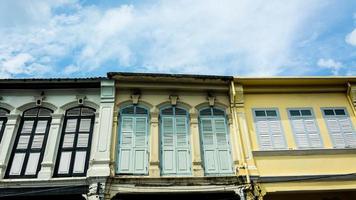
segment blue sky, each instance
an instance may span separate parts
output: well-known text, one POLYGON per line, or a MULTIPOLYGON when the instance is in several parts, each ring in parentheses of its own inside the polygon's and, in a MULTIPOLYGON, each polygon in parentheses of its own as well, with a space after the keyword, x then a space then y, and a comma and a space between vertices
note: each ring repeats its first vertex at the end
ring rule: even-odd
POLYGON ((40 0, 36 1, 14 0, 0 0, 0 78, 105 76, 108 71, 178 73, 248 76, 280 76, 291 75, 295 76, 316 75, 356 75, 356 0, 351 0, 220 0, 176 0, 172 1, 144 0, 139 1, 127 0, 118 1, 114 0, 40 0))

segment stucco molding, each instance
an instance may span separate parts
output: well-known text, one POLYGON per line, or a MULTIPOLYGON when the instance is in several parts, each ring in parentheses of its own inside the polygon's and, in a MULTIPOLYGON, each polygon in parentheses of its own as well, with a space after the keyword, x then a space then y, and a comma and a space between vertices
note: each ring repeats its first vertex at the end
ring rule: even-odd
MULTIPOLYGON (((35 103, 37 102, 31 102, 29 103, 24 104, 16 109, 19 110, 17 111, 23 112, 29 109, 34 108, 39 106, 35 103)), ((54 112, 57 110, 57 106, 54 105, 54 104, 47 102, 42 102, 41 107, 44 107, 50 109, 54 112)))
MULTIPOLYGON (((214 106, 214 107, 222 109, 227 113, 229 112, 229 106, 217 101, 215 101, 214 106)), ((210 105, 208 101, 206 102, 204 102, 199 104, 194 107, 199 111, 202 109, 210 107, 210 105)))
MULTIPOLYGON (((134 103, 132 99, 128 99, 130 100, 126 100, 116 104, 116 106, 118 109, 119 110, 127 106, 132 105, 134 104, 132 103, 134 103)), ((146 101, 145 101, 141 99, 139 100, 137 105, 139 106, 141 105, 149 110, 151 110, 154 106, 146 101)))
POLYGON ((8 103, 0 102, 0 108, 3 108, 9 111, 10 111, 11 114, 11 110, 12 112, 15 108, 9 104, 8 103))
MULTIPOLYGON (((178 100, 178 101, 176 105, 177 107, 181 107, 187 110, 188 111, 192 108, 194 107, 189 104, 185 102, 178 100)), ((171 101, 165 101, 163 102, 162 102, 155 106, 159 109, 159 110, 165 107, 173 105, 171 103, 171 101)))
POLYGON ((96 110, 97 110, 101 107, 99 105, 94 102, 93 102, 89 100, 86 100, 82 103, 84 104, 79 104, 78 101, 73 101, 65 104, 60 107, 61 110, 65 112, 67 110, 74 107, 81 106, 81 105, 93 108, 96 110))

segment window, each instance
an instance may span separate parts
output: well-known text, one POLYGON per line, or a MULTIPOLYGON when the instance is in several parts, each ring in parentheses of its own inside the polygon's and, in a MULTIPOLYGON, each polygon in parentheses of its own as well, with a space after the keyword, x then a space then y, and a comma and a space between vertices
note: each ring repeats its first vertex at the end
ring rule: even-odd
POLYGON ((59 148, 54 175, 58 177, 85 176, 87 171, 92 137, 95 117, 95 110, 91 108, 87 107, 76 107, 66 111, 62 133, 59 148))
POLYGON ((322 145, 322 141, 313 113, 311 109, 290 109, 288 110, 292 128, 296 141, 297 146, 301 149, 316 148, 320 148, 324 145, 322 145))
POLYGON ((189 143, 188 126, 188 114, 186 110, 174 106, 162 109, 160 114, 161 120, 161 170, 162 174, 167 175, 186 175, 191 174, 191 160, 189 143))
POLYGON ((356 135, 350 119, 345 108, 323 108, 322 110, 329 133, 333 143, 334 148, 347 148, 356 147, 356 135))
POLYGON ((263 150, 285 149, 287 148, 281 123, 277 109, 253 109, 253 113, 255 121, 255 126, 259 141, 260 148, 263 150))
POLYGON ((7 123, 7 118, 6 114, 10 113, 9 112, 9 111, 2 108, 0 108, 0 144, 2 139, 2 137, 5 129, 6 121, 7 123))
POLYGON ((200 111, 200 131, 201 135, 203 156, 204 164, 204 169, 206 174, 232 174, 233 172, 231 155, 229 137, 227 129, 226 117, 224 111, 210 107, 212 108, 207 108, 200 111))
POLYGON ((48 134, 51 120, 51 115, 52 111, 45 108, 39 107, 30 109, 24 112, 19 129, 15 142, 9 164, 6 174, 6 177, 11 178, 32 178, 37 177, 38 172, 40 169, 40 164, 42 161, 44 151, 46 144, 48 134))
POLYGON ((120 114, 119 131, 119 148, 118 157, 117 170, 119 174, 148 174, 148 111, 144 108, 137 106, 130 106, 121 110, 120 114))

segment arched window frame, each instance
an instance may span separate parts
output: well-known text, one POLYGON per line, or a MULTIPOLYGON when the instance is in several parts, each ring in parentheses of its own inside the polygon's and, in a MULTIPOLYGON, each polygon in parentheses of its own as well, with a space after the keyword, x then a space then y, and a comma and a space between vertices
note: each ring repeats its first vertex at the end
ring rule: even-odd
MULTIPOLYGON (((192 171, 192 164, 191 151, 190 130, 190 125, 189 120, 190 118, 188 109, 178 105, 168 105, 170 106, 165 106, 160 109, 159 116, 160 127, 159 131, 160 139, 160 143, 159 147, 160 151, 160 157, 161 163, 160 161, 161 174, 164 175, 180 175, 184 176, 187 175, 191 175, 192 171), (166 117, 171 117, 175 120, 177 116, 185 116, 186 118, 185 122, 186 132, 187 142, 186 146, 187 154, 187 170, 183 172, 178 173, 178 169, 175 169, 176 172, 171 173, 164 170, 165 169, 164 152, 164 137, 163 118, 166 117), (170 108, 174 109, 172 114, 165 114, 164 111, 170 108), (186 114, 182 115, 177 114, 177 109, 183 110, 186 114)), ((173 167, 178 167, 177 163, 175 161, 175 166, 173 167)), ((174 148, 179 148, 176 146, 174 146, 174 148)), ((175 156, 177 156, 177 154, 175 151, 175 156)), ((174 124, 177 122, 173 122, 174 124)), ((176 137, 178 136, 174 136, 172 137, 176 137)), ((175 132, 176 134, 176 131, 172 131, 175 132)), ((177 157, 176 160, 178 160, 177 157)))
MULTIPOLYGON (((228 119, 226 114, 225 109, 218 107, 211 106, 209 107, 204 107, 200 109, 199 110, 199 130, 200 136, 201 152, 204 170, 205 174, 208 175, 229 175, 233 174, 233 170, 231 146, 230 138, 229 133, 229 127, 227 123, 228 119), (215 128, 215 120, 218 119, 223 119, 226 133, 227 147, 224 149, 227 150, 229 155, 228 155, 227 159, 231 166, 229 166, 227 170, 221 170, 217 169, 216 171, 211 171, 207 169, 206 157, 205 152, 206 151, 204 141, 205 136, 204 135, 203 130, 203 126, 202 122, 205 118, 207 120, 211 119, 213 121, 214 125, 213 125, 215 128), (205 111, 209 111, 210 112, 209 116, 201 113, 205 111), (214 113, 219 112, 218 115, 214 113)), ((214 140, 217 140, 217 136, 214 130, 213 131, 214 136, 214 140)), ((221 156, 215 155, 216 159, 220 159, 221 156)), ((218 166, 218 163, 216 163, 216 166, 218 166)), ((219 150, 214 150, 217 151, 221 151, 219 150)), ((207 160, 211 160, 213 159, 209 159, 207 160)), ((224 163, 227 162, 226 160, 224 163)))
POLYGON ((94 130, 95 118, 95 109, 87 106, 78 106, 67 109, 65 115, 61 135, 56 162, 54 173, 54 177, 75 177, 86 176, 87 171, 89 163, 90 153, 92 144, 92 139, 94 130), (78 152, 86 152, 84 163, 84 167, 83 172, 74 172, 76 154, 78 152), (63 173, 59 172, 60 168, 61 160, 63 153, 70 152, 70 159, 68 169, 68 173, 63 173), (80 134, 88 134, 88 141, 86 147, 78 147, 78 139, 80 134), (83 119, 91 119, 90 124, 89 131, 80 131, 80 124, 83 119), (63 147, 64 140, 66 135, 74 135, 73 137, 72 147, 63 147), (68 120, 76 120, 75 129, 74 131, 67 131, 68 120), (82 108, 91 110, 92 114, 90 115, 82 115, 82 108), (80 109, 79 115, 70 115, 69 112, 76 109, 80 109))
MULTIPOLYGON (((146 175, 148 174, 148 170, 149 148, 149 119, 150 115, 149 110, 146 106, 140 105, 136 105, 130 104, 132 105, 127 105, 124 107, 120 108, 119 116, 118 137, 117 149, 117 153, 116 158, 117 156, 116 173, 119 174, 127 174, 142 175, 146 175), (131 117, 136 120, 133 123, 137 123, 136 121, 137 121, 136 117, 142 117, 146 118, 146 142, 145 146, 141 146, 141 150, 144 149, 146 150, 146 154, 144 160, 146 160, 146 163, 144 163, 145 167, 144 168, 146 169, 139 170, 135 169, 135 167, 132 160, 129 161, 130 165, 132 165, 127 168, 129 169, 123 169, 126 167, 121 166, 122 162, 122 153, 125 149, 125 148, 122 143, 123 139, 123 123, 124 117, 131 117), (133 112, 131 113, 124 113, 125 109, 130 109, 128 108, 133 108, 133 112), (146 113, 137 113, 137 108, 143 109, 146 113)), ((131 150, 129 151, 136 151, 135 147, 134 148, 133 142, 136 142, 136 132, 136 131, 131 130, 133 131, 132 135, 135 139, 132 139, 131 150)), ((136 130, 136 126, 132 128, 136 130)), ((127 148, 131 148, 129 147, 127 146, 127 148)))
POLYGON ((8 110, 4 108, 0 108, 0 143, 1 143, 3 135, 6 125, 7 121, 7 117, 6 114, 9 114, 9 110, 8 110))
POLYGON ((22 115, 20 125, 18 130, 13 148, 5 176, 7 178, 36 178, 40 169, 44 154, 48 137, 48 135, 52 118, 51 115, 54 112, 50 109, 45 107, 36 107, 25 110, 22 115), (29 159, 30 155, 37 154, 35 153, 39 153, 37 167, 34 174, 26 174, 29 159), (12 167, 14 160, 15 154, 24 154, 24 158, 21 162, 20 174, 11 174, 12 167), (35 136, 42 136, 43 134, 43 138, 41 148, 32 148, 35 136), (21 136, 28 136, 29 138, 27 144, 27 148, 18 148, 19 142, 21 136), (47 121, 47 123, 44 132, 37 132, 38 126, 38 121, 47 121), (24 129, 26 122, 30 122, 33 121, 32 127, 30 132, 25 131, 24 129), (41 110, 46 110, 44 111, 50 112, 50 115, 42 116, 40 115, 41 110), (37 109, 36 115, 27 115, 30 111, 37 109))

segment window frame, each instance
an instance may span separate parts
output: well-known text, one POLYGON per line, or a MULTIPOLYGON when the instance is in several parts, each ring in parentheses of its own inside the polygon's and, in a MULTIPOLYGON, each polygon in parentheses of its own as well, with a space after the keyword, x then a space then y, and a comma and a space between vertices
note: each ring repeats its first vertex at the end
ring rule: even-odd
MULTIPOLYGON (((198 124, 200 140, 200 149, 203 166, 204 172, 204 174, 209 176, 220 175, 220 176, 227 175, 231 175, 234 173, 233 170, 232 146, 232 144, 230 140, 230 128, 228 124, 228 117, 225 111, 225 109, 219 107, 209 106, 211 107, 205 107, 198 110, 198 124), (229 159, 230 159, 231 169, 231 173, 221 173, 219 168, 217 173, 207 173, 207 171, 205 167, 205 160, 203 134, 203 130, 201 120, 204 119, 211 119, 212 121, 215 119, 219 119, 217 118, 223 119, 226 127, 226 131, 227 143, 230 156, 229 159), (211 114, 209 115, 201 115, 201 111, 208 109, 209 108, 211 109, 211 114), (221 115, 214 115, 214 109, 222 111, 225 114, 221 115)), ((214 138, 216 138, 216 133, 214 133, 214 138)), ((214 125, 215 127, 215 123, 214 121, 214 125)))
POLYGON ((45 109, 53 113, 53 110, 48 108, 39 106, 40 107, 33 107, 26 110, 22 113, 20 125, 18 129, 17 133, 8 164, 5 175, 5 178, 37 178, 38 174, 40 170, 45 151, 49 133, 52 119, 52 116, 39 116, 39 109, 45 109), (40 150, 36 149, 32 150, 31 147, 34 137, 36 134, 37 125, 39 120, 48 120, 47 124, 41 149, 40 150), (32 128, 31 133, 27 134, 30 136, 26 149, 17 149, 18 144, 20 137, 22 134, 21 132, 25 121, 34 121, 32 128), (37 167, 35 175, 25 175, 30 153, 40 153, 37 167), (26 153, 23 161, 21 170, 20 175, 10 175, 12 164, 13 166, 13 160, 16 153, 26 153), (36 116, 25 116, 25 113, 32 109, 38 109, 36 116))
MULTIPOLYGON (((317 149, 324 148, 324 143, 323 138, 321 134, 320 128, 313 108, 311 107, 290 107, 292 108, 287 108, 287 112, 289 121, 297 148, 303 150, 313 149, 317 149), (310 147, 310 144, 308 147, 304 147, 304 148, 299 146, 295 130, 292 120, 297 118, 302 119, 304 119, 303 120, 308 118, 313 119, 316 127, 317 132, 319 135, 321 143, 321 147, 310 147), (299 110, 301 114, 301 110, 308 110, 311 112, 311 116, 301 116, 303 115, 297 116, 292 116, 290 112, 292 110, 299 110)), ((310 142, 309 140, 309 136, 308 138, 308 142, 310 142)))
POLYGON ((148 175, 148 168, 146 173, 142 174, 143 173, 134 173, 136 172, 130 173, 120 173, 119 167, 119 163, 121 160, 121 156, 120 147, 122 140, 122 124, 123 117, 121 116, 126 116, 135 118, 136 117, 146 117, 146 135, 147 139, 146 143, 147 159, 147 169, 149 165, 150 145, 149 147, 150 141, 150 124, 149 126, 150 119, 150 115, 149 108, 146 107, 142 105, 135 105, 131 104, 120 108, 120 112, 118 114, 119 119, 118 122, 118 135, 116 148, 117 148, 115 155, 116 155, 115 162, 115 174, 120 175, 148 175), (133 114, 123 113, 124 109, 125 109, 130 107, 134 107, 134 112, 133 114), (136 108, 138 107, 146 110, 147 113, 145 114, 136 113, 136 108))
POLYGON ((66 110, 64 118, 58 150, 53 177, 81 177, 86 176, 89 165, 90 154, 91 152, 92 140, 94 132, 95 121, 96 109, 86 106, 76 106, 66 110), (91 119, 89 134, 88 143, 88 147, 77 147, 78 136, 81 132, 79 131, 80 127, 80 123, 81 119, 91 119), (73 146, 70 148, 63 148, 64 137, 66 133, 65 131, 67 126, 67 121, 71 119, 77 119, 76 127, 75 132, 71 132, 71 134, 74 134, 73 146), (86 153, 84 168, 84 173, 73 173, 74 167, 76 154, 78 151, 81 152, 85 151, 86 153), (71 156, 70 161, 68 173, 62 174, 58 173, 60 163, 60 159, 63 152, 71 152, 71 156), (87 116, 82 116, 81 111, 82 108, 88 108, 93 111, 93 115, 87 116), (80 108, 80 114, 77 116, 68 116, 68 111, 76 108, 80 108))
MULTIPOLYGON (((280 108, 274 107, 270 107, 268 108, 252 108, 252 113, 255 131, 256 135, 257 135, 257 139, 259 150, 264 151, 287 150, 288 148, 288 144, 286 140, 285 130, 284 129, 280 114, 279 109, 280 108), (280 124, 281 132, 282 138, 283 136, 283 141, 285 146, 282 148, 276 148, 272 146, 272 148, 267 149, 261 147, 261 140, 259 132, 256 123, 258 118, 273 118, 278 120, 280 124), (276 116, 272 117, 267 115, 267 110, 273 110, 276 112, 276 116), (265 111, 266 115, 266 116, 260 117, 262 116, 256 116, 256 111, 265 111)), ((274 143, 272 139, 271 140, 272 144, 274 143)), ((270 132, 269 130, 269 135, 271 135, 270 132)))
MULTIPOLYGON (((2 121, 2 125, 0 129, 0 143, 1 143, 3 135, 5 130, 6 124, 8 119, 6 115, 4 116, 0 116, 0 121, 2 121)), ((10 112, 10 111, 4 108, 0 107, 0 110, 4 110, 8 115, 10 112)))
MULTIPOLYGON (((163 176, 188 176, 192 175, 192 170, 191 143, 190 139, 191 135, 190 128, 190 114, 188 109, 184 107, 177 105, 170 105, 162 107, 159 110, 159 151, 160 165, 159 163, 160 169, 160 174, 163 176), (176 168, 176 173, 170 173, 164 172, 163 149, 163 142, 164 138, 163 129, 163 116, 168 116, 173 118, 174 119, 176 119, 176 116, 185 116, 186 118, 185 123, 187 131, 187 148, 189 156, 189 172, 187 173, 177 173, 177 169, 176 168), (174 113, 170 114, 162 114, 163 109, 164 110, 168 108, 172 108, 174 113), (176 115, 176 108, 181 109, 185 111, 185 115, 176 115)), ((174 125, 173 129, 173 133, 176 134, 176 128, 174 125)), ((174 145, 175 150, 178 146, 174 145)), ((175 138, 175 143, 178 141, 175 138)), ((176 124, 175 120, 174 120, 174 124, 176 124)), ((174 167, 177 167, 177 163, 176 166, 174 167)))
MULTIPOLYGON (((337 147, 335 146, 335 142, 333 138, 332 137, 330 129, 328 125, 327 120, 329 118, 336 118, 338 119, 344 117, 344 118, 348 118, 348 120, 352 129, 353 134, 356 134, 356 131, 354 125, 352 121, 349 113, 347 107, 343 107, 337 106, 335 107, 322 107, 320 108, 324 121, 326 127, 328 131, 328 134, 332 143, 333 147, 331 148, 336 149, 347 149, 356 148, 356 146, 351 146, 337 147), (337 110, 340 109, 344 110, 345 114, 346 115, 336 115, 335 110, 337 110), (325 110, 333 110, 334 114, 335 115, 325 115, 325 110)), ((343 139, 345 140, 344 133, 342 130, 343 139)))

